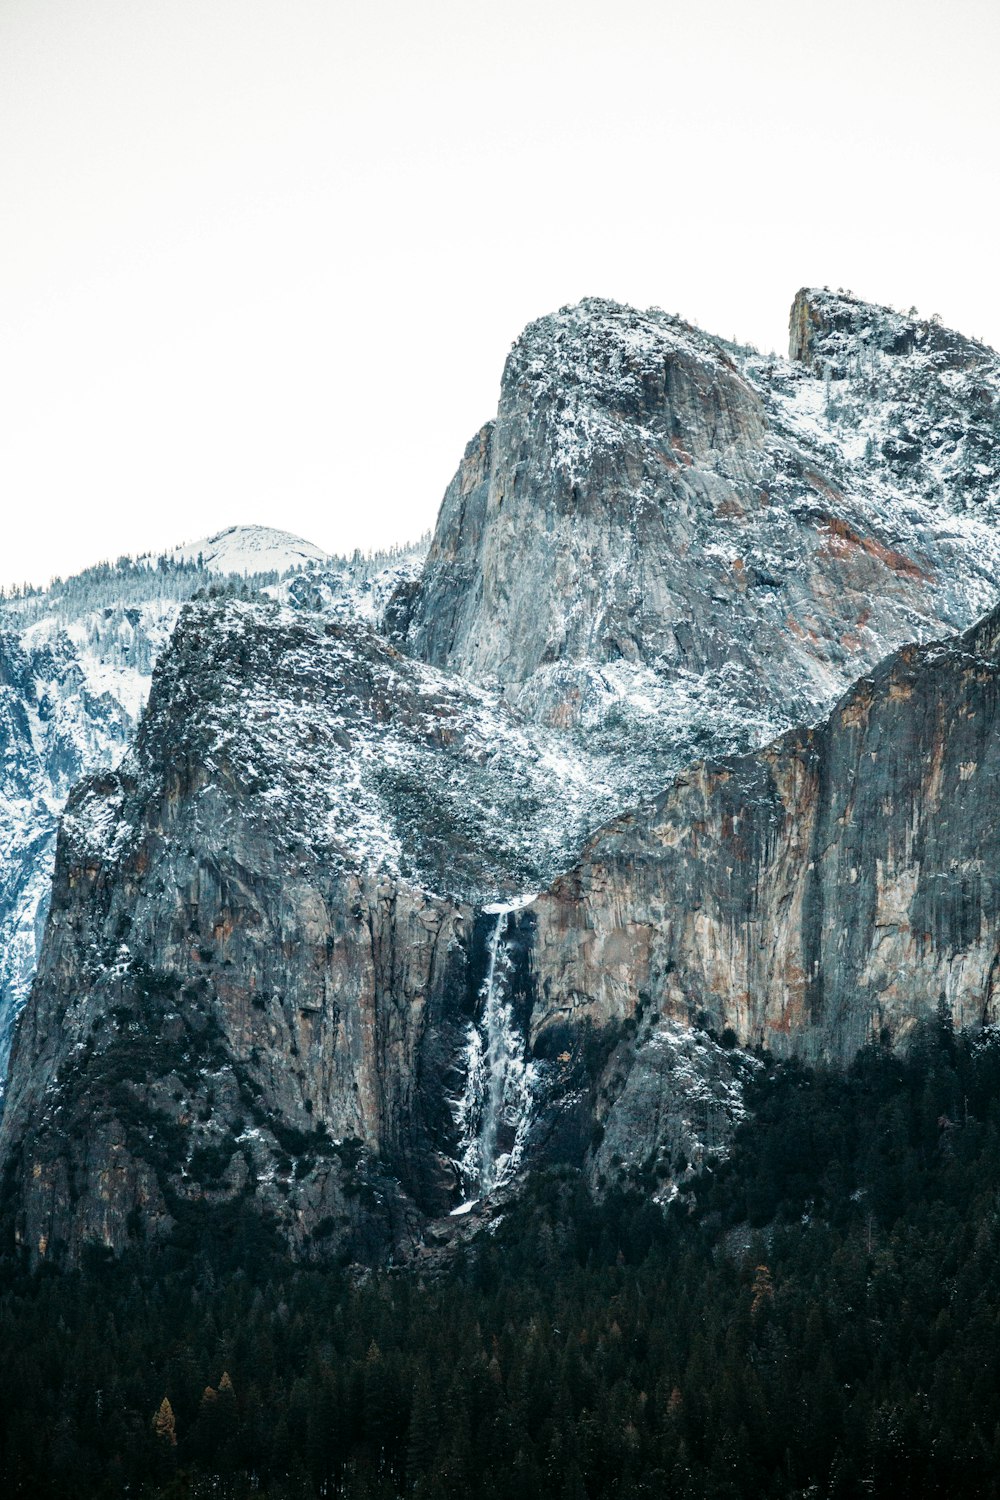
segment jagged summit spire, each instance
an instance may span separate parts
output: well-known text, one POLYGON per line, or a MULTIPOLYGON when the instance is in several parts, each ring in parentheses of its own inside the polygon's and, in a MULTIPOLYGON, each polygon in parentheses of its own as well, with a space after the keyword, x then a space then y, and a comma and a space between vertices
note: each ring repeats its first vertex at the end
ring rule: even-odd
POLYGON ((948 368, 963 369, 997 357, 987 345, 944 326, 939 317, 922 318, 914 308, 905 314, 888 306, 864 301, 849 290, 807 287, 799 289, 792 303, 789 324, 789 359, 808 366, 828 366, 835 378, 845 374, 859 355, 875 353, 892 357, 904 357, 916 353, 936 355, 948 368))

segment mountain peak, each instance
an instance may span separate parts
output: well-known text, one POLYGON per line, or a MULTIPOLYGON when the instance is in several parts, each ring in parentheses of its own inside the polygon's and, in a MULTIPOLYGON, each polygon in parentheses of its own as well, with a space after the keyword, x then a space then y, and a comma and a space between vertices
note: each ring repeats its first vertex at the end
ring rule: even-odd
POLYGON ((284 530, 260 525, 234 525, 216 534, 178 547, 170 556, 176 561, 194 561, 200 554, 204 566, 212 571, 227 574, 254 574, 268 572, 284 573, 311 562, 325 562, 329 555, 312 543, 284 530))
POLYGON ((936 314, 929 319, 921 318, 914 307, 907 314, 879 304, 866 302, 849 291, 820 288, 801 288, 796 295, 791 308, 789 328, 789 359, 810 366, 829 367, 834 378, 847 374, 851 362, 866 354, 903 357, 916 353, 937 356, 940 363, 960 370, 996 358, 994 351, 978 341, 945 327, 936 314))
POLYGON ((656 308, 642 310, 603 298, 589 297, 530 323, 515 342, 508 358, 503 384, 506 392, 530 391, 537 401, 554 398, 562 411, 582 401, 603 411, 620 412, 639 417, 658 404, 657 389, 662 385, 664 365, 679 362, 705 364, 710 368, 725 360, 718 341, 678 317, 656 308))

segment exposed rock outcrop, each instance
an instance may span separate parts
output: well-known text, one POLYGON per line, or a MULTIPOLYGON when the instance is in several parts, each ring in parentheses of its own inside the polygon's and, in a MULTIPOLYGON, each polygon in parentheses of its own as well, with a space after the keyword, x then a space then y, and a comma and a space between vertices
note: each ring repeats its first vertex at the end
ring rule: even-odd
POLYGON ((1000 384, 996 355, 942 329, 818 293, 801 293, 793 317, 795 351, 808 362, 788 363, 719 341, 669 315, 591 299, 529 326, 506 362, 497 419, 473 440, 446 495, 419 591, 407 603, 411 650, 479 681, 495 681, 531 717, 630 744, 632 755, 659 744, 647 788, 662 774, 665 741, 675 749, 674 769, 699 751, 750 748, 790 725, 824 713, 855 677, 901 643, 967 626, 995 600, 1000 556, 994 526, 954 520, 975 492, 991 520, 1000 494, 1000 475, 981 461, 1000 430, 995 394, 1000 384), (936 408, 948 412, 947 435, 933 425, 936 408))
POLYGON ((328 558, 310 543, 266 527, 235 527, 158 560, 123 558, 115 565, 102 564, 48 588, 0 599, 0 1104, 2 1099, 14 1026, 33 979, 49 901, 58 819, 72 786, 83 776, 116 765, 132 738, 149 692, 153 665, 173 630, 182 601, 203 590, 245 589, 248 583, 267 586, 294 607, 322 611, 332 618, 380 618, 390 591, 403 587, 423 558, 423 544, 371 558, 328 558))
POLYGON ((496 697, 406 658, 369 629, 279 607, 230 599, 188 607, 160 667, 136 744, 117 772, 81 784, 64 815, 44 959, 19 1034, 0 1151, 18 1158, 29 1193, 17 1233, 34 1254, 77 1254, 89 1238, 119 1250, 133 1232, 166 1232, 189 1207, 251 1197, 299 1252, 381 1253, 413 1239, 414 1209, 444 1211, 459 1190, 452 1096, 485 962, 483 923, 474 924, 469 895, 541 885, 572 858, 602 796, 599 763, 566 755, 550 732, 523 726, 496 697), (355 1198, 365 1186, 373 1232, 358 1232, 355 1198))
POLYGON ((531 1022, 533 1042, 589 1019, 601 1024, 629 1017, 642 1005, 676 1021, 733 1029, 743 1044, 843 1062, 870 1040, 897 1041, 941 1004, 961 1027, 996 1021, 1000 964, 1000 837, 992 812, 1000 795, 1000 724, 998 720, 1000 610, 963 636, 942 644, 906 647, 857 684, 820 727, 793 731, 755 756, 695 765, 650 807, 626 815, 598 834, 576 866, 532 906, 537 1003, 531 1022))
POLYGON ((823 383, 823 419, 831 435, 849 450, 853 433, 855 454, 877 485, 872 495, 881 511, 886 490, 907 498, 908 504, 963 518, 977 517, 995 523, 1000 511, 1000 370, 996 353, 984 344, 943 326, 938 318, 927 320, 861 301, 850 294, 813 289, 800 291, 793 305, 790 324, 790 357, 823 383))
POLYGON ((830 371, 838 378, 849 378, 853 368, 874 356, 883 356, 894 361, 916 355, 930 359, 937 370, 964 371, 978 369, 989 379, 996 371, 996 353, 986 345, 944 326, 939 318, 921 319, 914 309, 908 315, 884 306, 868 303, 848 292, 805 287, 795 295, 789 319, 789 359, 830 371))
MULTIPOLYGON (((157 680, 135 749, 117 774, 82 785, 64 817, 45 956, 19 1032, 2 1138, 9 1162, 19 1161, 28 1189, 17 1233, 35 1257, 60 1253, 74 1260, 88 1239, 114 1248, 170 1229, 192 1205, 219 1204, 250 1195, 300 1253, 332 1246, 385 1255, 410 1231, 402 1191, 369 1160, 384 1158, 418 1201, 441 1198, 434 1135, 450 1123, 441 1082, 449 1061, 448 1037, 467 996, 469 911, 381 871, 378 855, 392 831, 373 825, 372 805, 345 772, 351 714, 391 731, 392 719, 405 712, 414 752, 422 741, 448 758, 451 736, 465 728, 440 697, 405 703, 405 673, 396 676, 373 636, 369 655, 345 647, 340 626, 299 624, 286 610, 231 604, 191 609, 157 680)), ((413 798, 406 812, 415 845, 434 808, 413 798)))

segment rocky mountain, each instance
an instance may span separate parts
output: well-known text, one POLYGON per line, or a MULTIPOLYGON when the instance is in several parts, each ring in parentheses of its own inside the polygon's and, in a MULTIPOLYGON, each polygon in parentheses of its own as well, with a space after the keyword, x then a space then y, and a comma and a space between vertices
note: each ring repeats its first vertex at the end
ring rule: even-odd
POLYGON ((993 1020, 1000 949, 993 823, 974 811, 998 792, 997 699, 1000 612, 950 643, 902 649, 850 692, 821 727, 793 731, 759 754, 696 766, 651 804, 611 822, 542 894, 476 910, 449 890, 543 878, 566 850, 549 842, 573 813, 572 785, 550 773, 548 734, 508 719, 501 701, 400 655, 364 626, 344 627, 266 604, 190 606, 160 669, 136 746, 116 773, 86 782, 72 795, 62 822, 54 900, 41 967, 18 1037, 2 1141, 20 1201, 19 1238, 37 1255, 168 1232, 191 1206, 251 1195, 300 1253, 390 1254, 418 1249, 427 1221, 504 1184, 522 1163, 570 1159, 599 1181, 655 1159, 662 1188, 674 1188, 672 1163, 723 1146, 740 1111, 741 1080, 753 1062, 710 1038, 730 1028, 734 1042, 845 1060, 872 1037, 896 1041, 943 1000, 962 1025, 993 1020), (490 809, 486 767, 510 786, 510 803, 490 809))
POLYGON ((9 605, 0 616, 0 909, 0 1091, 5 1077, 14 1022, 31 986, 48 906, 58 818, 72 785, 94 768, 113 765, 130 739, 148 691, 153 663, 172 629, 179 603, 156 595, 140 603, 108 605, 62 618, 58 612, 40 613, 40 600, 33 598, 30 624, 20 609, 9 605))
POLYGON ((562 1161, 581 1169, 595 1189, 630 1175, 670 1198, 705 1154, 726 1149, 757 1047, 843 1061, 872 1036, 895 1042, 942 1000, 962 1024, 991 1019, 997 952, 989 828, 973 813, 996 789, 993 743, 997 646, 997 596, 996 355, 957 335, 840 294, 806 292, 794 304, 790 362, 723 343, 672 317, 591 300, 530 327, 507 360, 498 416, 466 449, 422 570, 403 558, 362 592, 324 566, 294 574, 259 598, 188 605, 160 663, 136 742, 115 771, 82 782, 64 813, 44 954, 18 1037, 0 1143, 7 1220, 30 1257, 77 1260, 90 1240, 117 1250, 239 1201, 259 1208, 299 1256, 412 1256, 496 1211, 524 1167, 562 1161))
POLYGON ((126 559, 92 568, 76 577, 0 600, 0 1055, 0 1099, 3 1092, 13 1028, 33 979, 49 901, 58 819, 72 786, 89 772, 113 768, 132 739, 149 693, 153 667, 172 631, 183 602, 199 591, 251 587, 267 588, 293 605, 305 602, 338 615, 374 617, 422 554, 420 547, 372 559, 328 558, 311 544, 267 527, 234 528, 163 558, 126 559))
MULTIPOLYGON (((189 605, 161 666, 134 750, 117 771, 86 782, 72 795, 62 822, 53 909, 34 998, 22 1023, 5 1120, 12 1139, 30 1131, 40 1197, 30 1232, 32 1245, 124 1242, 139 1193, 150 1232, 174 1219, 187 1198, 252 1190, 271 1207, 301 1250, 314 1235, 342 1235, 357 1216, 346 1197, 344 1162, 379 1158, 399 1175, 416 1201, 443 1211, 453 1200, 458 1173, 444 1153, 453 1125, 442 1081, 458 1056, 475 1004, 472 907, 441 892, 496 889, 551 878, 582 832, 580 788, 592 794, 593 765, 569 763, 551 733, 521 726, 495 697, 404 657, 364 625, 345 626, 270 603, 189 605), (107 1180, 107 1152, 117 1161, 114 1183, 107 1180)), ((376 1203, 398 1215, 398 1192, 373 1186, 376 1203)))
POLYGON ((523 711, 544 722, 567 725, 638 752, 649 790, 662 778, 664 738, 673 740, 673 767, 706 750, 747 748, 826 711, 856 676, 905 640, 925 639, 969 624, 997 597, 1000 476, 988 455, 998 429, 999 362, 993 352, 942 329, 827 293, 801 292, 793 307, 790 361, 763 356, 709 336, 674 317, 591 299, 528 327, 507 360, 497 417, 474 438, 445 497, 421 584, 410 604, 407 644, 422 658, 500 687, 523 711))

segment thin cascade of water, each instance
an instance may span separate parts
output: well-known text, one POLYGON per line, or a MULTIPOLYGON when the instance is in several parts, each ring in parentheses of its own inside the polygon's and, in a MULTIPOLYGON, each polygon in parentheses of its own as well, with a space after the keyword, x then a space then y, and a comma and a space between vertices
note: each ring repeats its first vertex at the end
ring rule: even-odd
POLYGON ((479 993, 481 1007, 479 1016, 469 1027, 467 1035, 465 1085, 461 1096, 455 1101, 454 1112, 459 1134, 458 1164, 466 1191, 479 1197, 501 1185, 514 1173, 521 1159, 529 1125, 537 1071, 525 1055, 525 1040, 517 1025, 509 993, 512 967, 505 939, 511 913, 524 902, 487 908, 497 916, 489 942, 486 974, 479 993))

